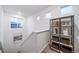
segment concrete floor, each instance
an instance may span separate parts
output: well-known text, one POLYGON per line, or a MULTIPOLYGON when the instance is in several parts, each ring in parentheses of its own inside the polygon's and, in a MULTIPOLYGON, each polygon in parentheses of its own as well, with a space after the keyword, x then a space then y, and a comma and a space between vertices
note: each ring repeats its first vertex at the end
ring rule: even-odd
POLYGON ((49 46, 48 46, 44 49, 45 50, 41 52, 44 53, 58 53, 56 52, 52 50, 51 50, 49 46))

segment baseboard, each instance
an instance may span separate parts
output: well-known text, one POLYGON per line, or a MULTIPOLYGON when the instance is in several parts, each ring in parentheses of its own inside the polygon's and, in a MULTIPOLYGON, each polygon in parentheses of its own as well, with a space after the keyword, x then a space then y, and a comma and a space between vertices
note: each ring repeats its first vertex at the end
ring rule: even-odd
POLYGON ((39 53, 43 53, 41 52, 45 50, 45 49, 48 45, 48 42, 40 51, 39 53))

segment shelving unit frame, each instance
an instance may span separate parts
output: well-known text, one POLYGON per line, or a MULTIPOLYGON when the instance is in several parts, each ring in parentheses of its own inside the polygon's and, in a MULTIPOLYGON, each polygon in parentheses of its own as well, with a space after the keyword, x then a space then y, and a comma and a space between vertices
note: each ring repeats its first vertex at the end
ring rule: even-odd
MULTIPOLYGON (((59 18, 52 19, 50 20, 50 48, 56 51, 55 51, 60 53, 60 52, 65 52, 65 53, 73 53, 74 52, 74 15, 71 16, 61 17, 59 18), (62 34, 62 32, 64 32, 64 29, 62 30, 63 27, 65 27, 66 28, 65 31, 66 31, 67 28, 68 35, 62 34), (62 25, 62 20, 63 22, 67 22, 68 24, 65 25, 62 25), (58 44, 58 48, 56 48, 54 47, 54 44, 56 44, 55 47, 58 44), (66 19, 63 21, 63 19, 66 19), (55 21, 58 21, 55 23, 55 21), (69 19, 68 21, 67 19, 69 19), (68 42, 68 40, 70 41, 68 42), (68 48, 69 50, 67 50, 68 48), (57 23, 57 24, 56 23, 57 23), (69 24, 69 25, 68 25, 69 24), (56 25, 56 26, 55 25, 56 25), (70 28, 70 29, 69 29, 70 28), (58 38, 58 39, 57 39, 58 38)), ((64 24, 64 23, 63 24, 64 24)), ((66 33, 67 34, 67 33, 66 33)))

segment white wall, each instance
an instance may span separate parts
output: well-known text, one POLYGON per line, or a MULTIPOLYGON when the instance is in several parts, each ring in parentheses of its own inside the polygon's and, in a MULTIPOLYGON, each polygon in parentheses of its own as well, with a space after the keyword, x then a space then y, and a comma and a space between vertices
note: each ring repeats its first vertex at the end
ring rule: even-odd
POLYGON ((35 32, 40 34, 36 34, 36 36, 32 36, 32 37, 30 37, 28 40, 26 40, 26 42, 23 44, 23 46, 21 47, 22 49, 21 49, 21 52, 41 52, 47 46, 48 43, 48 41, 50 38, 49 38, 49 32, 38 33, 42 31, 49 30, 50 24, 49 23, 50 23, 50 19, 47 19, 45 16, 46 13, 51 12, 52 16, 51 18, 56 18, 59 17, 60 15, 59 15, 60 14, 60 8, 57 5, 56 8, 55 7, 51 7, 46 9, 47 9, 40 12, 38 14, 32 15, 32 16, 28 17, 27 24, 28 24, 29 33, 31 33, 31 32, 35 32), (40 20, 39 21, 36 19, 37 16, 40 16, 40 20), (56 11, 54 12, 54 11, 56 11), (55 12, 57 12, 55 13, 55 12), (54 16, 53 15, 54 15, 54 16))
POLYGON ((78 34, 79 30, 79 6, 75 5, 74 7, 73 5, 74 13, 74 17, 75 15, 74 20, 74 49, 76 53, 79 53, 79 32, 78 34))
MULTIPOLYGON (((2 25, 1 23, 2 19, 2 15, 3 9, 2 11, 2 6, 0 6, 0 29, 1 27, 2 28, 1 24, 2 25)), ((1 34, 1 28, 0 30, 0 42, 1 40, 1 36, 2 38, 1 34)))
POLYGON ((28 30, 24 28, 27 28, 26 24, 27 26, 26 22, 25 24, 26 18, 25 17, 16 15, 17 14, 13 14, 6 12, 4 12, 4 21, 5 19, 4 24, 4 52, 17 52, 19 48, 19 46, 23 41, 24 40, 26 39, 28 35, 26 34, 28 34, 28 30), (11 29, 10 23, 11 21, 11 17, 16 17, 16 16, 20 18, 21 17, 22 19, 23 17, 24 25, 22 29, 11 29), (19 35, 22 34, 23 35, 23 39, 14 43, 13 38, 14 35, 19 35))
POLYGON ((42 11, 37 13, 38 14, 32 15, 32 16, 28 18, 32 23, 31 23, 34 28, 33 31, 37 32, 45 30, 48 30, 50 26, 49 22, 50 24, 50 19, 60 17, 60 7, 58 6, 53 6, 55 7, 46 8, 46 9, 42 11), (48 20, 45 16, 49 11, 51 14, 51 18, 49 19, 48 20), (36 17, 39 16, 40 18, 39 22, 36 17))
POLYGON ((24 43, 20 46, 20 50, 19 51, 23 53, 36 53, 37 51, 37 34, 36 33, 32 33, 28 39, 24 41, 24 43))
POLYGON ((40 32, 42 33, 38 32, 33 32, 27 40, 25 40, 25 41, 21 46, 19 51, 23 53, 37 53, 41 52, 47 47, 48 43, 49 35, 49 31, 45 31, 47 32, 40 32))
POLYGON ((49 35, 49 31, 45 32, 44 32, 37 34, 37 52, 41 52, 48 46, 48 42, 50 38, 49 35))
POLYGON ((3 9, 1 5, 0 8, 0 40, 2 47, 3 48, 4 48, 3 45, 4 47, 3 38, 3 31, 4 33, 3 29, 4 31, 3 24, 4 26, 3 21, 4 21, 3 18, 4 17, 3 14, 3 9))

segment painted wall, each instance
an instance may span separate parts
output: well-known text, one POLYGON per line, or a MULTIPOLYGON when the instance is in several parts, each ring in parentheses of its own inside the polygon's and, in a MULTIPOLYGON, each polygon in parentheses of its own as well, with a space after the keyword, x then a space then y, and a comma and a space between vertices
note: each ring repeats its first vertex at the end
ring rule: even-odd
POLYGON ((45 47, 46 48, 48 44, 49 35, 49 31, 45 31, 47 32, 41 32, 43 33, 38 32, 34 32, 29 36, 27 40, 25 40, 25 41, 21 46, 19 51, 22 53, 38 53, 43 51, 45 47))
POLYGON ((37 32, 45 30, 48 30, 50 26, 49 22, 50 24, 50 19, 60 17, 60 7, 58 6, 54 7, 56 6, 52 7, 51 7, 44 10, 36 14, 31 16, 30 18, 29 16, 30 20, 31 22, 32 20, 32 26, 34 27, 33 31, 37 31, 37 32), (51 18, 49 19, 45 17, 47 16, 44 16, 48 13, 51 13, 51 18), (40 18, 40 20, 38 22, 37 17, 38 15, 40 18))
MULTIPOLYGON (((72 5, 72 8, 73 10, 71 14, 66 14, 66 16, 70 15, 74 15, 74 52, 79 53, 79 45, 78 47, 79 43, 79 32, 78 34, 79 30, 79 6, 77 5, 72 5)), ((65 15, 64 14, 64 16, 65 16, 65 15)))
POLYGON ((22 53, 37 53, 37 34, 36 33, 32 33, 28 38, 28 39, 24 41, 24 43, 20 46, 20 50, 18 50, 22 53))
MULTIPOLYGON (((38 33, 42 31, 49 30, 50 24, 49 24, 50 23, 50 19, 48 19, 45 16, 49 12, 51 13, 52 17, 51 18, 55 18, 60 16, 59 14, 60 14, 60 10, 59 10, 60 8, 58 6, 56 6, 57 8, 54 7, 48 8, 46 10, 44 10, 38 13, 38 14, 32 15, 32 16, 28 17, 27 25, 28 24, 28 29, 29 29, 29 32, 35 32, 35 33, 38 33), (40 20, 38 21, 37 18, 35 17, 40 16, 40 20), (54 11, 56 11, 56 13, 54 11), (53 16, 53 15, 55 15, 53 16), (55 14, 54 13, 55 13, 55 14)), ((33 36, 31 36, 30 38, 28 38, 28 40, 25 41, 25 43, 22 45, 22 47, 21 47, 22 49, 21 49, 21 52, 41 52, 47 45, 48 44, 48 40, 49 40, 49 32, 43 32, 44 33, 36 34, 37 35, 33 34, 33 36), (34 35, 35 35, 35 36, 34 35)))
POLYGON ((22 16, 20 16, 13 14, 5 12, 4 13, 4 21, 5 19, 4 24, 4 52, 17 52, 21 43, 23 42, 23 40, 27 38, 27 35, 28 31, 24 28, 27 28, 25 21, 27 19, 22 16), (11 24, 10 26, 11 18, 12 17, 24 18, 23 19, 23 24, 24 22, 23 28, 15 29, 11 29, 11 24), (19 40, 16 42, 13 41, 13 36, 18 35, 19 35, 22 34, 23 35, 23 39, 21 40, 19 40))
POLYGON ((37 52, 41 52, 47 47, 49 39, 50 39, 49 32, 48 30, 47 32, 43 32, 38 34, 37 37, 37 52))
POLYGON ((0 7, 0 40, 1 42, 2 34, 1 36, 2 32, 2 25, 3 19, 2 21, 3 17, 3 9, 1 5, 0 7))
POLYGON ((79 30, 79 6, 78 5, 74 5, 76 6, 73 6, 75 18, 74 16, 74 49, 76 53, 79 53, 79 32, 78 34, 79 30))
MULTIPOLYGON (((1 25, 2 18, 2 14, 3 10, 2 11, 2 6, 0 6, 0 29, 2 26, 1 27, 2 23, 1 25)), ((1 40, 1 28, 0 30, 0 42, 1 40)))
POLYGON ((4 47, 3 38, 3 31, 4 33, 3 29, 4 30, 3 24, 4 26, 3 21, 4 21, 3 18, 4 17, 3 14, 3 9, 1 5, 0 8, 0 40, 2 47, 3 48, 4 48, 3 45, 4 47))

